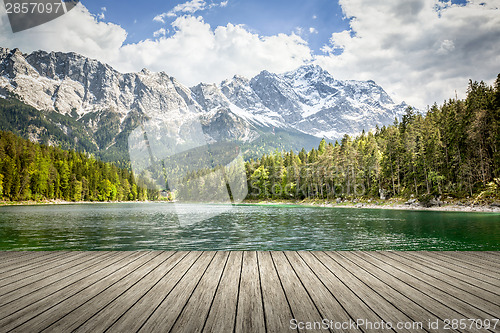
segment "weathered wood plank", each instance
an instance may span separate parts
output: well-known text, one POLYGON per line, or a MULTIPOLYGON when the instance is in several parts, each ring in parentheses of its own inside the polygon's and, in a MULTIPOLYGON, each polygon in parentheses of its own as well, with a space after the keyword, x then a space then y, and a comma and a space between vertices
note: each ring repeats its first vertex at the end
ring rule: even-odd
MULTIPOLYGON (((54 281, 58 274, 69 275, 75 268, 89 260, 95 259, 96 255, 94 254, 80 252, 73 255, 69 254, 63 257, 53 264, 48 264, 32 271, 26 272, 23 274, 18 274, 0 281, 0 296, 10 292, 16 291, 17 295, 21 293, 21 288, 33 283, 38 282, 45 284, 43 281, 50 279, 54 281)), ((107 253, 103 253, 104 256, 107 253)))
POLYGON ((202 252, 189 252, 175 267, 175 269, 168 271, 157 284, 152 287, 149 291, 109 328, 108 332, 124 332, 128 331, 135 332, 141 327, 166 297, 171 293, 174 288, 200 258, 202 252))
POLYGON ((11 311, 17 307, 9 305, 9 304, 15 301, 18 306, 31 304, 32 301, 42 299, 44 296, 56 291, 74 282, 73 277, 78 276, 79 271, 80 272, 87 275, 94 265, 96 265, 102 260, 115 255, 112 253, 104 253, 100 255, 94 255, 93 258, 87 261, 79 263, 74 272, 68 272, 62 271, 52 276, 48 276, 44 279, 40 280, 34 282, 0 296, 0 310, 2 310, 6 307, 11 311))
POLYGON ((38 325, 38 321, 46 321, 47 326, 63 317, 67 313, 72 311, 107 287, 113 284, 113 280, 119 280, 125 275, 127 269, 132 270, 139 265, 143 264, 138 259, 148 254, 146 253, 119 253, 109 261, 105 260, 95 265, 92 270, 84 271, 74 276, 72 280, 66 284, 60 285, 50 285, 37 293, 24 297, 21 302, 16 302, 8 305, 10 315, 0 321, 0 325, 5 328, 12 327, 17 327, 21 332, 32 325, 38 325), (97 292, 91 288, 96 284, 94 283, 102 281, 102 285, 97 287, 97 292))
MULTIPOLYGON (((364 254, 360 252, 355 252, 351 253, 342 253, 342 256, 348 260, 342 262, 348 270, 352 271, 358 278, 365 281, 373 291, 379 294, 395 306, 410 319, 397 320, 397 322, 425 323, 429 320, 434 320, 439 317, 433 310, 423 306, 429 299, 421 293, 412 293, 412 288, 402 281, 384 272, 383 268, 378 265, 374 267, 368 264, 363 260, 364 254), (358 266, 361 270, 360 271, 354 266, 358 266)), ((425 330, 432 332, 441 332, 442 328, 435 329, 426 327, 421 327, 425 330)), ((411 332, 416 331, 416 328, 406 329, 411 332)), ((458 331, 450 328, 450 332, 456 332, 458 331)), ((398 332, 403 329, 397 329, 398 332)))
POLYGON ((116 306, 122 296, 125 298, 123 302, 127 302, 127 296, 131 296, 134 300, 134 291, 143 289, 139 284, 150 277, 173 253, 168 253, 165 257, 162 252, 158 252, 156 256, 144 264, 133 271, 124 278, 114 284, 110 287, 103 291, 96 297, 90 300, 71 313, 67 315, 64 321, 72 324, 67 326, 59 326, 58 330, 66 332, 94 332, 108 327, 120 316, 106 311, 109 305, 114 303, 116 306))
POLYGON ((168 295, 163 300, 150 316, 140 329, 139 332, 147 332, 170 331, 176 320, 191 296, 199 281, 216 255, 216 252, 203 252, 199 258, 176 285, 168 295))
MULTIPOLYGON (((482 319, 487 318, 491 318, 491 316, 456 297, 451 296, 435 286, 426 284, 407 273, 406 271, 395 268, 389 265, 375 252, 369 254, 365 253, 359 254, 364 256, 366 263, 372 267, 382 279, 389 281, 392 277, 404 283, 406 287, 403 285, 397 290, 411 298, 415 299, 420 296, 420 304, 425 304, 436 316, 442 320, 447 319, 478 318, 482 319)), ((394 280, 392 285, 397 286, 394 280)))
POLYGON ((217 290, 207 318, 204 327, 203 332, 233 332, 234 328, 238 298, 238 292, 243 254, 240 250, 235 252, 230 252, 229 258, 223 273, 219 286, 217 290))
POLYGON ((64 312, 58 314, 59 320, 52 324, 45 330, 56 332, 67 332, 72 331, 77 328, 104 306, 110 301, 110 297, 116 296, 129 283, 134 284, 141 274, 141 269, 144 268, 146 274, 151 267, 155 267, 159 260, 159 256, 160 252, 147 252, 137 260, 132 261, 129 265, 123 267, 120 274, 112 274, 106 277, 109 279, 103 279, 92 285, 83 292, 89 295, 81 299, 78 297, 67 301, 74 302, 71 312, 66 312, 64 308, 58 308, 64 312))
POLYGON ((259 263, 262 292, 263 302, 266 324, 266 332, 282 332, 290 327, 290 321, 293 317, 292 313, 287 300, 282 286, 270 254, 270 252, 258 252, 257 254, 259 263))
MULTIPOLYGON (((355 275, 358 279, 362 281, 371 289, 396 307, 401 312, 406 316, 404 318, 397 315, 394 316, 392 323, 424 323, 428 320, 436 317, 433 313, 421 305, 422 300, 418 295, 411 297, 400 292, 400 288, 408 288, 405 284, 394 278, 379 278, 377 271, 372 269, 361 260, 360 251, 354 252, 343 252, 339 255, 345 259, 341 262, 344 267, 355 275)), ((425 324, 421 327, 417 327, 405 328, 406 327, 394 328, 398 332, 415 332, 420 331, 439 332, 442 330, 424 327, 425 324)), ((457 331, 450 329, 451 333, 457 331)))
POLYGON ((190 333, 201 332, 203 328, 221 278, 222 274, 227 262, 229 252, 218 252, 203 275, 184 308, 177 319, 172 328, 172 332, 183 332, 190 333))
POLYGON ((437 258, 432 254, 424 255, 420 253, 401 253, 400 256, 405 256, 413 260, 418 261, 432 269, 438 269, 442 273, 459 280, 472 284, 496 294, 496 295, 500 296, 500 281, 486 275, 478 274, 473 274, 469 271, 465 271, 464 269, 452 264, 446 262, 437 258))
MULTIPOLYGON (((322 318, 332 321, 337 321, 342 323, 347 322, 352 318, 349 315, 335 297, 329 291, 306 263, 302 259, 297 252, 291 251, 286 251, 285 254, 296 274, 298 276, 315 305, 321 314, 322 318)), ((335 332, 358 332, 360 331, 347 328, 340 327, 340 329, 335 329, 335 332)))
MULTIPOLYGON (((349 315, 352 321, 354 321, 361 318, 371 322, 377 322, 382 319, 352 290, 337 275, 338 271, 332 271, 315 256, 318 252, 299 251, 298 253, 301 257, 312 269, 318 278, 336 298, 349 315)), ((369 332, 385 332, 387 331, 379 329, 381 330, 372 330, 369 332)))
MULTIPOLYGON (((318 253, 318 257, 324 263, 331 266, 341 277, 349 288, 356 292, 377 314, 383 321, 390 322, 395 324, 399 322, 413 322, 412 318, 399 307, 400 306, 414 314, 419 308, 412 306, 411 301, 400 296, 385 283, 380 283, 374 276, 370 274, 372 271, 368 269, 362 269, 343 257, 340 253, 334 252, 328 252, 326 253, 318 253), (399 301, 392 303, 393 297, 399 301)), ((411 330, 402 328, 397 332, 410 332, 411 330)), ((355 320, 364 318, 355 316, 355 320)), ((390 280, 391 285, 396 281, 390 280)), ((423 330, 414 330, 418 332, 423 330)))
POLYGON ((243 260, 239 285, 239 292, 236 312, 235 331, 236 333, 243 332, 265 332, 265 323, 259 272, 257 252, 243 252, 243 260))
POLYGON ((42 267, 46 264, 53 262, 57 262, 58 258, 63 257, 72 252, 52 252, 54 253, 42 254, 40 257, 35 254, 28 260, 22 262, 17 265, 14 262, 12 265, 1 270, 0 276, 0 280, 25 272, 35 269, 39 267, 42 267))
POLYGON ((500 251, 455 251, 451 253, 455 253, 457 252, 462 254, 467 258, 465 258, 468 262, 472 262, 473 261, 477 258, 483 259, 489 262, 493 262, 497 264, 500 264, 500 251))
MULTIPOLYGON (((132 285, 121 294, 113 300, 112 300, 104 307, 77 329, 77 331, 99 331, 99 329, 106 329, 122 316, 149 290, 167 273, 173 269, 187 254, 187 252, 167 252, 162 254, 160 258, 164 260, 148 274, 144 271, 144 267, 139 268, 144 275, 144 277, 139 283, 132 285)), ((97 306, 94 302, 88 303, 95 307, 97 306)), ((104 295, 99 295, 99 297, 104 297, 104 295)))
POLYGON ((0 272, 3 272, 7 268, 12 265, 18 265, 28 260, 33 260, 34 257, 41 258, 43 254, 48 254, 51 252, 41 252, 39 253, 31 251, 31 252, 26 251, 20 252, 22 251, 4 251, 0 253, 1 262, 0 263, 0 272))
MULTIPOLYGON (((299 322, 321 322, 323 318, 323 314, 321 314, 308 293, 306 289, 293 269, 283 252, 272 252, 271 256, 273 260, 287 298, 293 315, 293 319, 299 322)), ((314 331, 321 332, 325 332, 329 331, 320 326, 314 331)), ((299 330, 300 331, 307 331, 305 330, 299 330)))
MULTIPOLYGON (((311 252, 305 251, 259 252, 66 252, 0 253, 0 303, 0 332, 63 331, 94 332, 154 331, 191 332, 254 332, 319 331, 327 327, 317 326, 324 318, 339 323, 356 322, 359 318, 369 322, 421 322, 425 325, 431 320, 441 319, 441 326, 437 329, 424 326, 423 331, 438 332, 443 330, 443 319, 494 319, 500 314, 500 270, 496 269, 500 261, 500 252, 311 252), (292 327, 291 319, 314 326, 297 327, 292 327)), ((349 325, 329 330, 335 332, 347 331, 358 332, 349 325)), ((421 330, 397 327, 394 332, 417 332, 421 330)), ((365 332, 389 332, 387 329, 371 329, 361 326, 365 332)), ((487 332, 489 330, 467 329, 445 331, 475 332, 487 332)), ((488 332, 500 332, 500 326, 488 332)))
POLYGON ((408 273, 427 284, 437 286, 442 290, 450 294, 460 298, 470 304, 494 316, 500 313, 500 304, 490 301, 498 296, 475 286, 442 274, 436 269, 432 269, 420 263, 412 261, 402 256, 388 252, 379 254, 384 256, 385 262, 408 273))
POLYGON ((500 264, 480 257, 473 257, 472 259, 470 255, 464 255, 459 252, 440 252, 438 253, 433 253, 435 258, 457 266, 470 272, 478 273, 481 275, 486 275, 500 280, 500 274, 498 273, 500 270, 500 264))
POLYGON ((444 254, 449 254, 452 256, 459 256, 464 262, 469 263, 475 263, 476 259, 480 259, 479 268, 481 265, 493 263, 496 267, 500 267, 500 252, 485 252, 473 251, 465 252, 455 251, 453 252, 444 252, 444 254))

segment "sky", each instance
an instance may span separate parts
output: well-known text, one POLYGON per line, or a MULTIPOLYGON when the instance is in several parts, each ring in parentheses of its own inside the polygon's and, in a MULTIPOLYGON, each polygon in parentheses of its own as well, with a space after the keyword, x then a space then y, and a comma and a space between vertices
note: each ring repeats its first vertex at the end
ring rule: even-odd
POLYGON ((330 72, 335 79, 373 80, 380 85, 398 102, 404 101, 420 109, 456 96, 464 98, 469 79, 492 83, 500 71, 500 0, 467 1, 463 0, 193 0, 186 1, 161 0, 122 1, 110 0, 84 0, 70 12, 50 22, 22 32, 12 33, 4 6, 0 6, 0 47, 17 48, 26 53, 36 50, 75 52, 103 61, 121 72, 137 72, 144 68, 154 71, 164 71, 189 87, 200 82, 218 83, 237 74, 251 78, 263 70, 278 73, 293 70, 304 64, 317 64, 330 72))

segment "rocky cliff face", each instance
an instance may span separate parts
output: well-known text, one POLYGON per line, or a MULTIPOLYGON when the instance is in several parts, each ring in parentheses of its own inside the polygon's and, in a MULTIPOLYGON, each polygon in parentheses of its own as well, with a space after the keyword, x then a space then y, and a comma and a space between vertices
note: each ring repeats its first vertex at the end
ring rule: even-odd
MULTIPOLYGON (((238 75, 219 84, 201 84, 188 88, 166 73, 154 73, 145 69, 137 73, 119 73, 110 66, 74 53, 45 52, 41 51, 25 54, 17 49, 11 50, 0 47, 0 96, 14 94, 22 101, 40 110, 47 110, 70 116, 86 124, 91 131, 98 132, 108 118, 113 120, 113 135, 117 136, 128 126, 132 126, 138 118, 157 119, 198 116, 202 119, 204 127, 212 138, 250 141, 256 138, 263 132, 272 132, 277 128, 284 130, 297 131, 320 138, 336 139, 345 134, 354 134, 393 122, 395 117, 400 117, 408 105, 404 103, 396 105, 387 93, 373 81, 338 81, 329 73, 318 66, 303 66, 294 71, 276 75, 265 70, 250 80, 238 75)), ((107 143, 112 145, 114 140, 109 139, 107 143)))

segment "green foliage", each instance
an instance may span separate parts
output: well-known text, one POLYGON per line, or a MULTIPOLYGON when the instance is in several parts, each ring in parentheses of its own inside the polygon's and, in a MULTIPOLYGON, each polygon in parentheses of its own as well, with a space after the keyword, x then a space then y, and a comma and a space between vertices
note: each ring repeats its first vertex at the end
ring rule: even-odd
POLYGON ((115 165, 97 160, 84 154, 30 142, 19 137, 10 132, 0 131, 0 200, 44 200, 59 199, 75 201, 90 201, 137 200, 157 197, 155 191, 148 192, 146 183, 142 180, 136 181, 134 175, 126 169, 120 169, 115 165))
POLYGON ((65 149, 76 149, 81 151, 94 152, 97 147, 93 144, 89 134, 82 124, 78 123, 75 119, 70 116, 62 115, 56 112, 41 112, 34 108, 23 103, 12 97, 7 99, 0 99, 0 130, 12 132, 17 135, 26 138, 36 138, 39 143, 46 144, 59 145, 65 149), (72 129, 65 133, 64 129, 72 129))
POLYGON ((59 146, 64 149, 71 149, 92 154, 104 161, 115 162, 119 167, 130 168, 128 152, 128 137, 130 133, 137 125, 138 119, 142 118, 137 112, 131 111, 122 123, 119 114, 111 110, 89 113, 79 119, 75 108, 67 115, 52 111, 40 111, 20 101, 14 96, 10 96, 6 99, 0 98, 0 130, 12 132, 20 137, 48 145, 59 146))
MULTIPOLYGON (((400 123, 397 119, 392 126, 383 127, 353 138, 347 135, 334 144, 321 140, 318 147, 317 140, 300 133, 295 134, 277 129, 271 134, 263 133, 256 141, 239 146, 248 160, 245 164, 249 194, 254 198, 293 199, 324 199, 366 197, 376 197, 383 193, 384 197, 415 197, 425 201, 438 196, 471 197, 482 200, 500 197, 500 74, 493 87, 481 82, 470 82, 466 100, 451 99, 440 106, 435 104, 423 115, 408 107, 400 123), (289 153, 282 150, 288 142, 306 143, 308 151, 295 146, 289 153)), ((0 99, 0 128, 25 137, 36 135, 44 142, 88 152, 99 152, 99 156, 107 160, 120 160, 115 164, 105 163, 83 154, 35 144, 5 132, 0 132, 0 197, 7 200, 42 199, 53 199, 103 201, 114 200, 155 200, 159 193, 148 189, 144 180, 137 180, 126 168, 130 166, 126 155, 128 134, 135 127, 140 115, 131 115, 120 126, 120 118, 111 110, 90 114, 78 120, 75 112, 68 116, 48 112, 42 113, 10 97, 6 100, 0 99), (90 127, 100 129, 89 136, 90 127), (65 127, 73 130, 64 132, 65 127)), ((196 192, 217 187, 220 180, 207 170, 200 170, 186 174, 184 185, 177 197, 212 194, 196 192)), ((149 170, 154 179, 161 179, 163 175, 185 174, 187 163, 178 163, 183 159, 179 156, 171 162, 165 160, 162 167, 149 170)), ((210 156, 232 160, 230 144, 210 147, 210 156)), ((190 166, 206 166, 204 155, 192 150, 187 156, 190 166), (200 156, 200 161, 193 160, 193 156, 200 156)))
POLYGON ((449 100, 441 106, 433 105, 424 116, 409 107, 401 122, 395 121, 394 125, 377 129, 374 133, 364 133, 354 138, 345 135, 339 143, 327 144, 323 139, 318 148, 308 152, 303 148, 296 157, 293 152, 278 152, 248 161, 246 165, 249 188, 253 197, 264 198, 326 199, 335 198, 376 197, 382 192, 386 196, 408 197, 415 196, 425 203, 438 196, 490 198, 500 197, 500 91, 500 74, 493 88, 482 82, 470 82, 466 100, 449 100))

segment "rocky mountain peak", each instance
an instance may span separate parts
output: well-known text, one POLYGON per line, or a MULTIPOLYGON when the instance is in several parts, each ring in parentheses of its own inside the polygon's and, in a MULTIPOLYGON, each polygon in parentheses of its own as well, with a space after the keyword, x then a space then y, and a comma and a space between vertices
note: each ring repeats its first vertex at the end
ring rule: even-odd
POLYGON ((256 137, 248 133, 255 128, 272 128, 294 129, 317 137, 338 138, 345 133, 352 134, 390 123, 404 112, 405 104, 396 105, 385 91, 373 81, 336 80, 330 73, 317 65, 310 64, 282 74, 277 74, 264 70, 251 79, 237 75, 219 84, 200 83, 190 89, 165 72, 157 73, 144 69, 137 73, 120 73, 107 64, 73 53, 36 51, 30 54, 23 54, 20 50, 0 48, 0 95, 4 96, 11 92, 17 94, 25 102, 41 110, 53 110, 63 114, 78 114, 79 118, 86 118, 104 111, 114 113, 123 125, 131 115, 142 114, 151 119, 167 117, 186 109, 203 114, 207 123, 223 119, 233 119, 228 125, 238 122, 239 131, 227 131, 227 133, 246 133, 244 138, 256 137))

